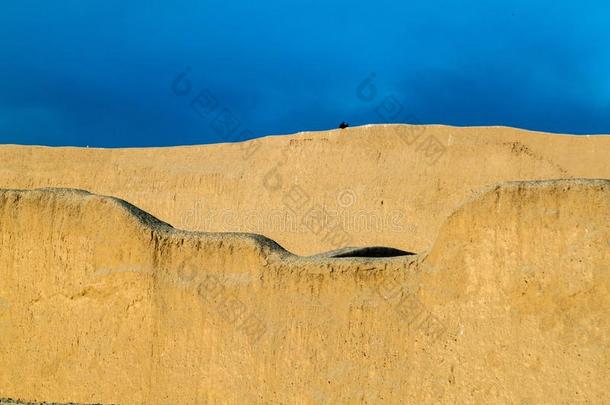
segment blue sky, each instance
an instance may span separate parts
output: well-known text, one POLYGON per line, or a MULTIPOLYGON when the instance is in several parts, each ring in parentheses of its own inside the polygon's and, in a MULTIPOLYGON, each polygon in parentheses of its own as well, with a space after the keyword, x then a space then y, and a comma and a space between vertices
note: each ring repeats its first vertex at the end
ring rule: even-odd
POLYGON ((610 133, 610 1, 479 1, 464 0, 388 1, 249 1, 185 0, 165 1, 65 0, 59 1, 3 0, 0 15, 0 143, 118 147, 193 144, 232 141, 266 135, 333 128, 344 120, 353 125, 381 122, 401 122, 461 125, 506 125, 538 130, 569 133, 610 133), (188 70, 182 81, 175 79, 188 70))

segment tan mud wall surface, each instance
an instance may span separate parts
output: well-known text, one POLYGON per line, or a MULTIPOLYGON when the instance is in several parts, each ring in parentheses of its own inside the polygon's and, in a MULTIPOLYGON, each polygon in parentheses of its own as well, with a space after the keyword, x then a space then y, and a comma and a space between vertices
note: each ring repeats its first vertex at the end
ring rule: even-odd
POLYGON ((265 235, 294 253, 308 255, 329 250, 341 245, 360 246, 383 245, 421 253, 430 248, 444 219, 466 198, 483 186, 501 181, 569 178, 610 178, 609 150, 610 136, 572 136, 537 133, 502 127, 464 128, 437 126, 375 125, 341 130, 265 138, 245 143, 185 147, 138 149, 100 149, 0 146, 0 188, 25 188, 56 187, 77 188, 125 199, 162 220, 182 229, 215 232, 251 232, 265 235), (331 232, 332 224, 321 228, 307 220, 324 208, 335 223, 340 222, 339 231, 331 232), (435 153, 435 144, 445 149, 440 156, 435 153))
MULTIPOLYGON (((608 178, 608 137, 578 137, 533 134, 511 129, 465 129, 429 127, 436 138, 450 142, 446 153, 436 164, 428 165, 428 156, 389 126, 264 139, 250 158, 241 160, 247 144, 144 150, 96 150, 0 146, 2 188, 68 186, 122 197, 177 227, 197 198, 239 212, 250 209, 271 215, 275 209, 287 211, 285 190, 297 184, 320 204, 381 214, 398 206, 418 228, 412 232, 346 230, 360 246, 385 245, 416 251, 418 255, 383 258, 349 258, 299 257, 283 249, 272 240, 258 235, 180 231, 121 200, 73 190, 0 190, 0 397, 39 401, 116 404, 297 403, 399 403, 602 404, 610 402, 607 389, 610 360, 610 180, 564 180, 502 183, 473 191, 492 179, 577 177, 608 178), (262 183, 284 149, 292 157, 278 169, 281 185, 272 191, 262 183), (209 173, 223 173, 216 185, 204 180, 209 173)), ((266 231, 294 254, 317 253, 335 247, 314 232, 266 231)))
POLYGON ((601 180, 509 184, 492 189, 457 210, 443 226, 429 256, 407 256, 389 259, 310 259, 293 256, 266 239, 247 235, 199 234, 177 231, 114 199, 71 191, 3 191, 0 195, 2 229, 0 294, 7 308, 2 313, 3 343, 0 355, 0 395, 21 399, 131 404, 202 403, 416 403, 420 401, 450 403, 604 403, 607 397, 609 276, 608 265, 610 182, 601 180))

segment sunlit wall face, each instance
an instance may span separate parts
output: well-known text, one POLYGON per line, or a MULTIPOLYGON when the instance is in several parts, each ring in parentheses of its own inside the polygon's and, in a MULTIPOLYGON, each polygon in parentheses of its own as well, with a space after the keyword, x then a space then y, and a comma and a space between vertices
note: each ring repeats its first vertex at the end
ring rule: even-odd
POLYGON ((486 2, 478 0, 354 1, 253 1, 199 0, 166 1, 68 0, 58 1, 4 0, 0 9, 0 143, 108 146, 150 146, 234 141, 269 134, 335 128, 344 120, 353 125, 380 122, 440 123, 454 125, 507 125, 545 131, 569 133, 610 133, 610 2, 601 0, 584 2, 519 0, 486 2))

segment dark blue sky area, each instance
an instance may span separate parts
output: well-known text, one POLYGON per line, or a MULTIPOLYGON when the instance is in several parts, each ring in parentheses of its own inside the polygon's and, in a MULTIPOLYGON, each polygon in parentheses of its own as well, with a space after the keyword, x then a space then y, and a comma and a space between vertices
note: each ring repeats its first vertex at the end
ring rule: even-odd
POLYGON ((545 131, 572 133, 610 133, 610 1, 474 1, 470 0, 374 1, 218 1, 64 0, 60 1, 4 0, 0 8, 0 143, 94 146, 155 146, 232 141, 265 135, 334 128, 344 119, 354 125, 381 122, 440 123, 454 125, 506 125, 545 131), (175 78, 187 70, 181 81, 175 78))

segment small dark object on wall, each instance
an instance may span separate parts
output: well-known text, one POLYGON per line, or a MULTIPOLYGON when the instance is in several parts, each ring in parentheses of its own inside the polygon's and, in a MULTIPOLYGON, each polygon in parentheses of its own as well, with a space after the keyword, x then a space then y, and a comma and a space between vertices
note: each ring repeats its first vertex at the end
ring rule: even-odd
POLYGON ((340 130, 341 129, 344 129, 348 127, 349 127, 349 123, 348 123, 344 121, 339 125, 340 130))

